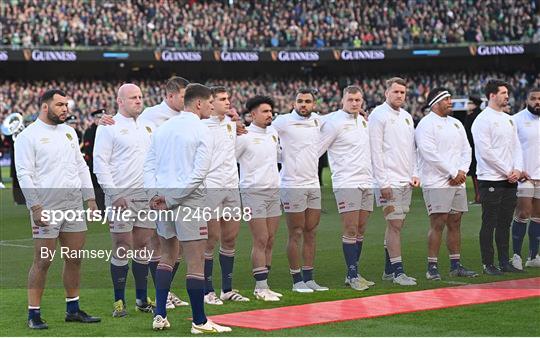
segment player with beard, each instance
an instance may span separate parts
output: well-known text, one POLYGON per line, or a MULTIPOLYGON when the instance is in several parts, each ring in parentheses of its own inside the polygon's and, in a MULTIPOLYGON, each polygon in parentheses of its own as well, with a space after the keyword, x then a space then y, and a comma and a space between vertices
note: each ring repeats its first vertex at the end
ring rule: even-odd
POLYGON ((290 273, 293 281, 292 292, 309 293, 315 291, 325 291, 329 288, 317 284, 313 278, 315 253, 316 249, 316 231, 320 220, 321 208, 321 194, 318 175, 318 167, 321 120, 319 115, 313 112, 316 100, 314 91, 307 89, 302 89, 297 92, 293 112, 278 116, 272 124, 280 138, 280 143, 283 151, 280 177, 281 199, 286 216, 288 232, 287 254, 289 262, 290 273))
POLYGON ((447 228, 447 244, 450 262, 450 277, 476 277, 476 273, 465 268, 460 262, 461 234, 460 230, 462 214, 468 210, 465 184, 467 171, 471 161, 471 149, 462 123, 452 116, 452 101, 450 92, 444 88, 433 88, 428 95, 427 102, 431 110, 419 123, 415 132, 415 137, 418 150, 420 175, 423 183, 423 194, 430 221, 430 228, 428 234, 428 250, 426 279, 431 280, 440 280, 441 276, 438 269, 438 257, 444 228, 447 228))
POLYGON ((249 210, 250 219, 248 223, 252 236, 252 250, 251 255, 253 276, 255 280, 254 294, 257 299, 265 301, 279 301, 282 295, 270 289, 267 281, 271 264, 274 239, 278 228, 281 213, 279 191, 279 175, 277 166, 279 151, 278 133, 271 127, 273 114, 274 102, 269 96, 256 96, 246 101, 246 107, 253 117, 253 122, 247 129, 248 133, 238 138, 236 144, 236 157, 240 167, 240 190, 243 208, 249 210))
MULTIPOLYGON (((57 88, 45 92, 40 98, 40 113, 37 120, 20 133, 15 144, 15 156, 17 176, 29 209, 34 243, 34 259, 28 275, 28 327, 32 329, 47 329, 48 325, 41 318, 40 306, 48 270, 52 262, 52 257, 42 255, 42 249, 46 249, 50 252, 55 251, 58 239, 62 247, 78 251, 83 249, 87 227, 86 222, 79 220, 63 220, 55 224, 48 221, 44 211, 83 211, 83 199, 87 202, 89 210, 97 210, 90 173, 81 153, 75 130, 64 123, 68 115, 68 101, 65 93, 57 88)), ((99 322, 101 318, 90 316, 79 308, 80 279, 81 257, 64 257, 63 278, 66 297, 66 322, 79 322, 88 323, 99 322)))
POLYGON ((512 117, 517 130, 523 154, 523 166, 522 179, 518 182, 517 200, 517 204, 512 225, 513 253, 512 264, 516 269, 523 270, 521 255, 522 244, 527 228, 527 223, 529 223, 528 231, 529 239, 529 254, 525 266, 528 267, 540 267, 540 257, 538 254, 540 235, 540 88, 534 88, 529 91, 527 98, 527 107, 512 117))
POLYGON ((516 202, 517 183, 520 178, 523 165, 522 153, 515 123, 504 110, 508 104, 509 94, 509 85, 502 80, 489 80, 485 88, 485 94, 488 100, 488 105, 479 115, 472 125, 472 131, 477 162, 477 172, 482 208, 482 223, 479 236, 481 253, 484 273, 490 275, 500 275, 504 272, 521 272, 509 263, 509 240, 510 226, 516 202), (499 264, 499 269, 494 264, 493 236, 494 232, 499 264))

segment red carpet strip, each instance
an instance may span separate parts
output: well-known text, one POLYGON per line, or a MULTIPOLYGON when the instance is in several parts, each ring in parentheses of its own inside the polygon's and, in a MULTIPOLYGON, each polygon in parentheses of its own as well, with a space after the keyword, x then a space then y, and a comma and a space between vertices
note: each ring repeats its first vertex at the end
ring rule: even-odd
POLYGON ((504 301, 535 297, 540 297, 540 278, 525 279, 445 288, 419 291, 398 293, 335 301, 322 302, 269 309, 240 312, 211 316, 212 320, 220 324, 267 331, 313 325, 378 317, 406 313, 469 305, 504 301))

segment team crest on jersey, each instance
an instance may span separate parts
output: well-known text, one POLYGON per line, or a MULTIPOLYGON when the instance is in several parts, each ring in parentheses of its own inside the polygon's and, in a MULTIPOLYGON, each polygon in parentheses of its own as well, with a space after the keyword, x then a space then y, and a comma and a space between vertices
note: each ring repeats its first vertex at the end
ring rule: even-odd
POLYGON ((514 125, 514 124, 512 120, 509 120, 509 122, 513 127, 514 125))
POLYGON ((317 126, 318 128, 319 124, 317 119, 316 118, 314 121, 315 126, 317 126))
POLYGON ((367 125, 366 121, 362 121, 362 123, 365 129, 366 127, 367 129, 367 125))
POLYGON ((152 129, 148 126, 145 127, 148 133, 151 134, 152 133, 152 129))
POLYGON ((454 123, 454 126, 458 129, 460 129, 459 125, 456 123, 454 123))
POLYGON ((232 126, 229 124, 227 124, 227 130, 230 134, 232 131, 232 126))
POLYGON ((411 125, 411 123, 407 117, 405 120, 405 122, 409 125, 411 125))
POLYGON ((72 141, 73 139, 72 135, 70 133, 66 133, 66 136, 69 141, 72 141))
POLYGON ((277 137, 274 135, 272 135, 272 138, 275 143, 277 143, 277 137))

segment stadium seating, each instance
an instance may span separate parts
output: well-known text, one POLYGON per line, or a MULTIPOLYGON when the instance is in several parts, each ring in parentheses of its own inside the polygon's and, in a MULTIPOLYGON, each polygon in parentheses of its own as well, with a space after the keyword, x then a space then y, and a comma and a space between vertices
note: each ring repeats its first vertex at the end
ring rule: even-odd
POLYGON ((45 0, 13 0, 0 3, 0 45, 31 47, 40 46, 117 46, 150 47, 208 48, 307 47, 346 47, 383 46, 391 48, 415 45, 504 41, 540 42, 540 17, 534 0, 499 1, 495 0, 482 1, 462 0, 436 2, 421 0, 399 1, 375 0, 349 1, 345 0, 277 1, 266 0, 262 1, 141 1, 131 0, 119 2, 110 0, 96 1, 75 0, 71 1, 45 0))
MULTIPOLYGON (((211 85, 223 85, 230 89, 232 105, 239 113, 243 112, 246 99, 256 94, 271 95, 276 101, 276 113, 287 113, 291 108, 294 92, 301 87, 312 87, 319 91, 318 109, 324 114, 339 108, 341 99, 340 84, 359 84, 363 88, 366 105, 368 109, 384 101, 384 81, 388 75, 374 77, 316 77, 260 78, 238 81, 219 79, 210 79, 204 82, 211 85)), ((105 108, 112 113, 116 108, 116 91, 121 83, 119 80, 86 81, 0 81, 0 115, 1 119, 9 113, 19 112, 25 115, 37 114, 39 108, 37 104, 38 98, 46 89, 57 87, 64 89, 73 101, 72 112, 80 116, 81 127, 86 127, 91 121, 89 113, 98 108, 105 108)), ((423 115, 423 108, 429 89, 438 86, 446 86, 453 92, 455 97, 472 95, 483 96, 482 91, 486 80, 490 78, 499 78, 507 80, 512 86, 510 105, 514 112, 523 109, 527 88, 540 85, 540 80, 532 74, 518 72, 511 74, 504 74, 493 72, 482 72, 480 73, 436 73, 416 74, 412 76, 404 75, 409 81, 408 109, 418 121, 423 115)), ((144 105, 149 106, 162 102, 164 80, 132 80, 142 87, 144 98, 144 105)))

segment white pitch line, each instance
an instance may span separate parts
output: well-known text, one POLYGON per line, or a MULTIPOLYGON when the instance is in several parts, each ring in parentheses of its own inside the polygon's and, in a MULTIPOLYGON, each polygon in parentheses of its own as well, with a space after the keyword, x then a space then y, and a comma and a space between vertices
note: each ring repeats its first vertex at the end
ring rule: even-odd
POLYGON ((9 243, 5 241, 0 241, 0 246, 17 247, 29 248, 33 248, 33 246, 17 244, 9 243))

